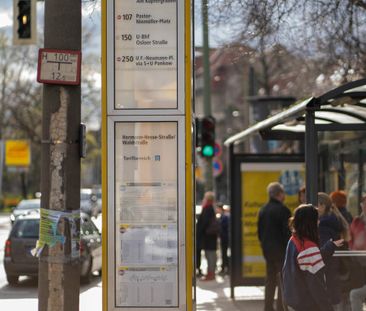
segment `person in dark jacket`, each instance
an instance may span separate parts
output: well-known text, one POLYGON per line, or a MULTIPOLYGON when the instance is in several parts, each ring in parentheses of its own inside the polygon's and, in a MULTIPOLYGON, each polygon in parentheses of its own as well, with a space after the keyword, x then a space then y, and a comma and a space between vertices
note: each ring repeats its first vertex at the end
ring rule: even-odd
MULTIPOLYGON (((268 185, 267 190, 269 201, 260 209, 259 214, 257 228, 258 232, 258 236, 266 263, 265 299, 265 311, 273 311, 273 305, 275 290, 278 285, 278 274, 281 270, 284 260, 287 243, 290 236, 290 232, 288 226, 288 221, 291 215, 290 211, 283 203, 285 199, 285 193, 284 188, 279 182, 273 182, 268 185)), ((276 311, 283 310, 280 287, 278 291, 276 307, 276 311)))
POLYGON ((290 222, 290 226, 292 230, 292 235, 287 246, 285 262, 282 271, 284 300, 287 305, 298 311, 334 311, 326 286, 324 274, 325 260, 331 257, 335 249, 343 244, 343 240, 331 241, 327 241, 322 248, 319 248, 319 239, 317 223, 318 221, 318 213, 316 208, 310 204, 302 204, 295 210, 294 215, 290 222))
POLYGON ((229 245, 229 235, 230 217, 229 213, 224 208, 224 207, 223 203, 219 202, 218 202, 216 207, 216 211, 220 214, 220 243, 221 257, 222 261, 220 275, 224 276, 224 275, 228 273, 229 267, 228 249, 229 245))
POLYGON ((210 227, 212 223, 216 221, 216 216, 214 208, 215 198, 214 193, 209 191, 205 193, 202 203, 202 211, 198 219, 197 226, 197 236, 201 243, 201 246, 204 251, 207 262, 207 274, 201 279, 204 281, 210 281, 215 279, 216 262, 217 258, 216 254, 217 246, 217 242, 219 231, 219 226, 217 232, 213 232, 210 227))
MULTIPOLYGON (((318 192, 318 197, 319 231, 320 247, 326 244, 330 240, 339 240, 341 237, 348 241, 349 239, 348 223, 339 212, 336 207, 334 207, 330 198, 326 193, 318 192)), ((326 266, 324 271, 325 273, 327 289, 332 303, 334 306, 339 305, 342 299, 341 290, 341 282, 339 278, 340 263, 338 258, 331 257, 325 261, 326 266)))

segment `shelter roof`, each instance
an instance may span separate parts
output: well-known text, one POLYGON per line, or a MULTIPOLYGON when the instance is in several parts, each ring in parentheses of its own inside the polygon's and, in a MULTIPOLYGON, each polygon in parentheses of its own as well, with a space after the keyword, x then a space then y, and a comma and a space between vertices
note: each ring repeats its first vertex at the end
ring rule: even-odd
POLYGON ((303 139, 305 131, 305 113, 307 109, 312 109, 315 113, 315 124, 361 124, 366 123, 366 79, 361 79, 340 86, 318 97, 311 97, 301 101, 296 102, 287 109, 267 118, 240 132, 230 137, 225 141, 225 145, 238 144, 250 137, 254 133, 259 132, 263 139, 271 139, 284 140, 303 139))

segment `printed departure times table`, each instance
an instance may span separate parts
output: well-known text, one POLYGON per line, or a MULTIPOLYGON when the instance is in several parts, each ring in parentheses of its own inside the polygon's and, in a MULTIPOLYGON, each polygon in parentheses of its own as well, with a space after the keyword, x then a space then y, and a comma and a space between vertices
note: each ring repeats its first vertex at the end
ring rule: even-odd
POLYGON ((114 25, 115 35, 114 39, 115 45, 114 53, 115 79, 115 109, 177 109, 177 66, 178 52, 177 39, 177 0, 115 0, 115 20, 114 25))
POLYGON ((171 169, 177 166, 178 149, 177 140, 177 122, 121 122, 115 124, 115 169, 117 173, 115 179, 115 249, 116 307, 178 307, 178 203, 178 181, 177 170, 171 169))

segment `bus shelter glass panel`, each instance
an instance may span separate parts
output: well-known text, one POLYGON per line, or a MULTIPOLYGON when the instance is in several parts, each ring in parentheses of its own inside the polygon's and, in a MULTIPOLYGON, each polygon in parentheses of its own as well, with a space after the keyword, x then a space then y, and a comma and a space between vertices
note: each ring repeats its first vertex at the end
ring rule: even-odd
POLYGON ((319 209, 319 230, 321 243, 326 240, 344 238, 345 242, 344 246, 336 250, 332 260, 329 264, 336 273, 331 286, 338 289, 342 295, 344 302, 355 303, 351 291, 366 285, 366 200, 361 199, 366 195, 366 181, 365 177, 366 161, 366 131, 323 131, 318 133, 319 169, 319 191, 327 193, 333 204, 330 209, 319 209))
POLYGON ((115 166, 115 264, 115 307, 159 307, 170 308, 178 306, 179 281, 178 276, 178 183, 177 160, 178 155, 177 122, 117 122, 115 126, 115 147, 116 151, 115 166))
POLYGON ((319 190, 329 194, 335 191, 341 190, 345 192, 346 196, 346 208, 354 218, 361 213, 361 207, 360 205, 362 196, 366 193, 366 176, 365 172, 366 158, 366 132, 360 131, 325 131, 319 133, 318 137, 319 149, 319 178, 320 176, 319 190))

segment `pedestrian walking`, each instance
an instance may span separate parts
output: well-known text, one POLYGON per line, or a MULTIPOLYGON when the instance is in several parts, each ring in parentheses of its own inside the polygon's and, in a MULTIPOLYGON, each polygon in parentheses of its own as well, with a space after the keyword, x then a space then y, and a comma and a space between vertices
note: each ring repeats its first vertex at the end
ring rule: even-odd
POLYGON ((197 228, 197 234, 199 241, 200 239, 201 246, 204 251, 207 262, 207 274, 201 280, 206 281, 214 280, 215 278, 216 262, 217 258, 216 254, 217 248, 217 241, 220 230, 220 225, 218 220, 217 220, 214 208, 215 198, 214 193, 209 191, 205 193, 202 204, 202 211, 198 219, 197 228))
POLYGON ((228 256, 229 238, 229 234, 230 218, 229 211, 225 210, 224 208, 224 204, 220 202, 218 204, 217 202, 216 210, 219 215, 220 213, 220 245, 221 257, 222 261, 221 266, 220 275, 224 276, 224 275, 228 274, 229 270, 229 260, 228 256))
MULTIPOLYGON (((196 241, 195 246, 195 253, 196 259, 195 263, 196 267, 196 276, 200 279, 203 275, 201 267, 202 247, 202 237, 200 233, 202 229, 201 230, 202 223, 200 220, 200 216, 202 212, 202 206, 201 206, 200 213, 196 215, 196 220, 195 225, 196 223, 195 238, 196 241)), ((196 208, 197 210, 197 205, 196 208)))
POLYGON ((267 190, 269 201, 260 209, 257 226, 258 232, 258 236, 266 263, 265 299, 265 311, 274 311, 273 305, 276 286, 278 289, 276 308, 277 311, 283 310, 282 305, 281 289, 278 285, 278 274, 281 270, 283 265, 287 244, 290 234, 288 223, 291 213, 289 209, 284 205, 285 193, 283 185, 277 182, 273 182, 268 185, 267 190))
POLYGON ((343 240, 331 241, 330 239, 320 250, 319 245, 318 220, 318 211, 312 204, 302 204, 294 211, 294 216, 290 221, 290 226, 292 234, 287 246, 285 262, 282 270, 284 299, 285 303, 296 311, 333 311, 332 302, 326 287, 324 272, 325 265, 324 261, 332 256, 336 248, 343 244, 343 240))

